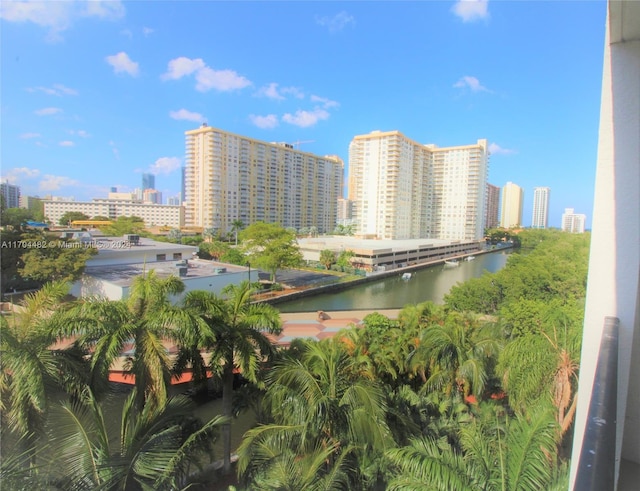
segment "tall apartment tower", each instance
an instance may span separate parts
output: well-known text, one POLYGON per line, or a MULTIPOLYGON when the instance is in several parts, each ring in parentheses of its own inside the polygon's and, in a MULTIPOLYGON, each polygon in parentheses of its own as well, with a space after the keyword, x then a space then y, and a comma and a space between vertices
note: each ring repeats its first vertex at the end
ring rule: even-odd
POLYGON ((485 228, 496 228, 499 226, 500 208, 500 187, 487 183, 487 201, 485 219, 485 228))
POLYGON ((0 184, 0 193, 3 198, 4 202, 4 206, 7 208, 20 208, 20 186, 10 184, 7 179, 7 181, 0 184))
POLYGON ((500 224, 501 227, 506 228, 518 227, 522 225, 522 216, 524 193, 523 189, 519 186, 511 182, 507 182, 505 186, 502 189, 501 213, 500 224))
POLYGON ((425 145, 411 140, 398 131, 375 131, 368 134, 355 136, 349 147, 349 198, 354 201, 354 218, 360 235, 388 239, 431 238, 461 240, 478 240, 483 236, 484 230, 488 160, 487 140, 478 140, 476 144, 463 146, 440 148, 433 144, 425 145))
POLYGON ((531 228, 544 229, 548 227, 548 215, 550 192, 550 187, 536 187, 534 190, 533 211, 531 228))
POLYGON ((155 189, 155 175, 150 173, 143 173, 142 176, 142 191, 146 190, 147 189, 155 189))
POLYGON ((585 233, 586 214, 575 214, 573 208, 566 208, 562 216, 562 230, 572 233, 585 233))
POLYGON ((187 226, 213 228, 222 232, 229 231, 234 220, 240 219, 246 224, 263 221, 297 229, 314 226, 320 233, 331 232, 336 226, 338 199, 341 195, 344 166, 342 160, 334 156, 321 157, 295 149, 291 144, 269 143, 234 134, 203 124, 200 128, 186 132, 185 204, 185 221, 187 226))

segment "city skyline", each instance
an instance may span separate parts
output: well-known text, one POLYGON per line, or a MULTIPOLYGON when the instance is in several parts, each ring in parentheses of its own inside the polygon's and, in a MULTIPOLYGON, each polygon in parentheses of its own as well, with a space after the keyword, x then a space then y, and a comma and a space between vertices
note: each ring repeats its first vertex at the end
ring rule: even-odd
MULTIPOLYGON (((185 165, 184 132, 204 122, 230 132, 265 141, 287 142, 316 155, 334 154, 348 162, 348 144, 354 136, 375 130, 398 131, 423 144, 435 143, 443 147, 486 138, 491 152, 488 182, 500 186, 509 181, 519 182, 528 196, 541 183, 555 189, 549 225, 559 227, 562 210, 570 206, 592 213, 606 4, 602 2, 423 2, 407 3, 359 2, 355 3, 313 2, 292 3, 277 13, 269 2, 69 2, 3 2, 0 13, 2 49, 2 178, 20 186, 24 195, 74 196, 78 201, 107 195, 110 187, 133 192, 144 173, 156 174, 156 187, 165 197, 181 193, 181 168, 185 165), (240 19, 251 31, 236 29, 240 19)), ((524 203, 525 226, 531 216, 531 203, 524 203)))

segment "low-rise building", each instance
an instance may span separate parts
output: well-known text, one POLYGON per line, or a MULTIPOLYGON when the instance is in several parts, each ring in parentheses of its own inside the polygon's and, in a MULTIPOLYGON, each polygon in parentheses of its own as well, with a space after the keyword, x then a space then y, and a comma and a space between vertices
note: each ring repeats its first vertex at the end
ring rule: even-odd
POLYGON ((319 261, 321 251, 328 249, 339 255, 342 251, 348 250, 354 252, 351 262, 354 267, 369 272, 383 271, 451 258, 468 255, 484 249, 484 241, 470 241, 431 239, 382 240, 340 236, 322 236, 324 237, 298 239, 298 244, 305 260, 312 261, 319 261))
POLYGON ((134 278, 152 270, 161 278, 173 275, 179 277, 185 285, 185 291, 171 301, 178 301, 190 290, 204 290, 219 294, 228 284, 237 284, 247 280, 254 282, 259 280, 258 271, 250 268, 200 259, 196 255, 198 247, 156 241, 134 235, 121 237, 105 237, 83 238, 82 247, 97 247, 98 254, 89 259, 82 278, 73 285, 71 293, 77 297, 96 296, 113 300, 119 300, 127 297, 134 278))

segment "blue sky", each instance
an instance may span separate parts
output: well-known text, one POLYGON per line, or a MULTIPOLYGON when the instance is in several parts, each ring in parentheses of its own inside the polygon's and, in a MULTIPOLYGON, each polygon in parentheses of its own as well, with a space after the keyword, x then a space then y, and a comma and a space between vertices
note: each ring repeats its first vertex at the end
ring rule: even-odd
POLYGON ((551 187, 550 226, 559 226, 563 208, 571 207, 591 220, 596 157, 606 9, 606 1, 461 1, 367 2, 61 1, 28 2, 3 0, 0 6, 1 73, 0 122, 2 178, 21 186, 23 195, 72 196, 79 200, 105 196, 112 185, 125 192, 140 186, 142 172, 156 172, 156 186, 166 198, 180 191, 180 168, 184 161, 184 132, 206 121, 209 125, 265 141, 297 142, 300 149, 322 155, 337 154, 348 163, 348 144, 354 136, 376 130, 398 130, 416 141, 444 146, 471 144, 485 137, 491 146, 489 182, 502 187, 509 180, 525 188, 523 223, 530 226, 534 186, 551 187))

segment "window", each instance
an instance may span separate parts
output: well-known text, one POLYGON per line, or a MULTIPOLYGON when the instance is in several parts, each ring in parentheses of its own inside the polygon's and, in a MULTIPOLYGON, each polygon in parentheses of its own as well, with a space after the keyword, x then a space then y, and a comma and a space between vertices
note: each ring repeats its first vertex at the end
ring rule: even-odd
POLYGON ((156 257, 156 261, 165 261, 166 259, 166 254, 157 254, 156 257))

